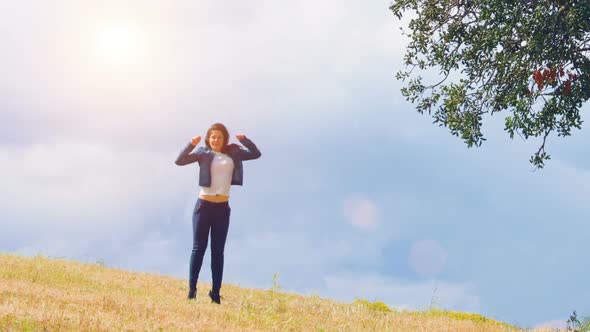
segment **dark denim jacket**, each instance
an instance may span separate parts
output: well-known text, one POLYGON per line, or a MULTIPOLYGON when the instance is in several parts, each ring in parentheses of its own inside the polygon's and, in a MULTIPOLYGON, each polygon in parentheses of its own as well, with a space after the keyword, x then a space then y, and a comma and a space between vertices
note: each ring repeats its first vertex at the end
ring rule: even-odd
MULTIPOLYGON (((174 164, 181 166, 190 164, 198 161, 200 166, 199 177, 199 186, 209 187, 211 184, 211 174, 210 167, 215 154, 209 147, 205 146, 199 147, 196 151, 191 152, 195 147, 190 141, 187 146, 181 151, 174 164)), ((231 144, 227 145, 225 153, 232 158, 234 164, 231 185, 243 185, 243 168, 242 161, 256 159, 260 157, 261 153, 253 142, 247 138, 245 138, 239 141, 248 149, 245 149, 236 144, 231 144)))

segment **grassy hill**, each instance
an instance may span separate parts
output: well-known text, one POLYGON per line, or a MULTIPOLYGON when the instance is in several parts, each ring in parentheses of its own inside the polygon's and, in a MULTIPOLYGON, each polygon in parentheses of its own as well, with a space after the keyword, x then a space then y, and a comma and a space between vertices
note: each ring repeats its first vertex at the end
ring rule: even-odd
POLYGON ((314 296, 304 296, 282 293, 275 290, 261 290, 241 288, 224 283, 222 305, 211 304, 207 294, 210 284, 200 282, 196 301, 186 301, 187 281, 154 274, 136 273, 105 267, 100 264, 87 264, 41 257, 30 258, 0 253, 0 331, 81 331, 125 331, 130 330, 165 331, 194 330, 203 331, 521 331, 523 329, 474 314, 433 310, 422 312, 404 312, 392 311, 383 303, 358 300, 350 304, 340 303, 314 296))

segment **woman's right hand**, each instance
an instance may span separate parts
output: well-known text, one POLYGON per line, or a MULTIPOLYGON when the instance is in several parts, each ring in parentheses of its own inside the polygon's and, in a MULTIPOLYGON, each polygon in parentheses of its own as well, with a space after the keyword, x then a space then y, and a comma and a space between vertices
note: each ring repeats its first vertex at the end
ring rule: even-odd
POLYGON ((192 145, 196 146, 201 140, 201 136, 196 136, 192 138, 191 141, 192 145))

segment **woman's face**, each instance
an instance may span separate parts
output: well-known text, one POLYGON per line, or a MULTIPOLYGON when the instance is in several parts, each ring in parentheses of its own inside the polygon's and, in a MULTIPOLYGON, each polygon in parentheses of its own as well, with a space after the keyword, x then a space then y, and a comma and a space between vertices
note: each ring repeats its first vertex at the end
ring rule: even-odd
POLYGON ((218 130, 212 130, 209 137, 209 144, 213 150, 217 152, 221 152, 222 149, 224 144, 224 137, 222 131, 218 130))

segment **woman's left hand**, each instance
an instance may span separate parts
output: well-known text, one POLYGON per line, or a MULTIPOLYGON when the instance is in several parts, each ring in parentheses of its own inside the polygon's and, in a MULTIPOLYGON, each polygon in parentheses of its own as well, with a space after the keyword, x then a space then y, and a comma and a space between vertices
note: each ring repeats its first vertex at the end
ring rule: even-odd
POLYGON ((241 141, 242 140, 246 138, 246 136, 242 134, 238 135, 236 135, 236 138, 241 141))

